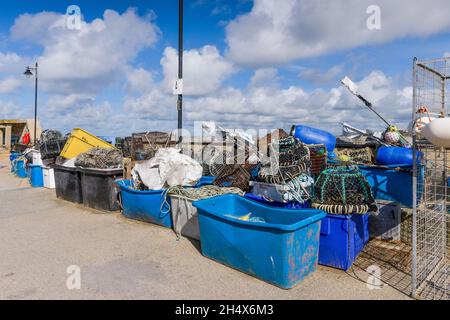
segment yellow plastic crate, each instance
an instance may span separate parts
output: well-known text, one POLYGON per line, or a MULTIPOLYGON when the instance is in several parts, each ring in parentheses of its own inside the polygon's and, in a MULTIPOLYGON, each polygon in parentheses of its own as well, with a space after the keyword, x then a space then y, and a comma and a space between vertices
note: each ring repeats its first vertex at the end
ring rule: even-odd
POLYGON ((114 146, 93 135, 86 131, 79 128, 75 128, 72 132, 65 145, 60 155, 62 157, 67 159, 71 159, 76 157, 80 154, 85 152, 95 147, 106 148, 114 148, 114 146))

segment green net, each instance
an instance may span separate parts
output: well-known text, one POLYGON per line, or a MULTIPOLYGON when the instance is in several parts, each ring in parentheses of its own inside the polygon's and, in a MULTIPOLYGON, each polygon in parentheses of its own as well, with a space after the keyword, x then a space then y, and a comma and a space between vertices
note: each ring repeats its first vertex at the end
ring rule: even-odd
POLYGON ((367 181, 356 166, 340 167, 323 171, 317 180, 314 189, 315 195, 315 199, 312 206, 331 214, 366 214, 369 210, 369 206, 375 202, 369 185, 367 181))

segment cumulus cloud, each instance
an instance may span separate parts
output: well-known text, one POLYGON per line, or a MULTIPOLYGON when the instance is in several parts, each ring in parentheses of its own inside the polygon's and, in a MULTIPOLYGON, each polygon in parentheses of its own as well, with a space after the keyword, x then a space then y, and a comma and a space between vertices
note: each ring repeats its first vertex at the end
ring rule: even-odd
MULTIPOLYGON (((215 46, 207 45, 199 49, 188 50, 183 53, 184 60, 183 64, 184 92, 187 95, 198 96, 208 94, 218 89, 224 80, 236 71, 232 63, 223 57, 215 46)), ((178 53, 174 48, 170 47, 165 49, 161 63, 163 70, 164 78, 163 82, 165 87, 168 92, 172 91, 173 84, 178 75, 178 53)))
POLYGON ((26 14, 19 16, 16 20, 11 30, 12 38, 16 40, 24 40, 43 46, 43 54, 39 59, 42 83, 43 89, 54 94, 69 94, 73 92, 95 94, 125 74, 130 63, 140 51, 155 44, 160 34, 159 28, 150 20, 138 16, 135 11, 130 9, 121 15, 113 10, 106 10, 102 19, 98 18, 89 23, 83 21, 80 30, 70 30, 66 25, 66 16, 61 14, 44 12, 32 15, 26 14))
POLYGON ((250 83, 250 87, 272 86, 277 85, 280 78, 278 74, 278 70, 276 68, 270 67, 268 68, 263 68, 257 69, 251 79, 250 83))
POLYGON ((0 80, 0 93, 3 94, 8 94, 13 92, 17 89, 22 85, 22 81, 15 77, 7 77, 7 78, 0 80))
MULTIPOLYGON (((384 126, 372 113, 363 106, 359 100, 350 94, 343 87, 336 87, 329 90, 317 89, 309 91, 297 86, 293 86, 282 89, 271 86, 249 86, 245 91, 233 88, 225 88, 218 94, 186 100, 186 112, 190 121, 201 121, 214 120, 236 128, 264 128, 268 129, 280 127, 287 129, 293 124, 305 124, 339 133, 339 123, 343 121, 348 122, 363 128, 379 129, 384 126)), ((379 112, 396 124, 405 127, 409 120, 411 109, 412 87, 403 87, 380 71, 374 71, 358 82, 362 94, 374 104, 379 112)))
POLYGON ((300 68, 299 77, 312 83, 317 84, 324 84, 329 83, 336 80, 341 75, 344 70, 344 65, 336 65, 325 71, 319 70, 312 68, 300 68))
POLYGON ((22 69, 24 68, 23 63, 24 65, 24 58, 13 52, 0 52, 0 72, 3 73, 16 72, 20 66, 21 70, 22 69))
POLYGON ((321 55, 369 44, 378 44, 409 36, 424 36, 449 30, 450 24, 447 13, 450 9, 450 2, 446 0, 424 0, 410 1, 407 5, 402 1, 378 0, 375 4, 381 8, 381 30, 368 30, 367 21, 370 15, 365 12, 369 6, 375 3, 370 0, 285 0, 281 1, 267 0, 255 0, 251 12, 239 16, 228 24, 226 28, 227 35, 226 40, 229 47, 229 55, 233 60, 243 64, 253 65, 274 63, 281 64, 298 59, 321 55))
POLYGON ((0 100, 0 119, 21 119, 26 118, 29 116, 28 112, 29 111, 19 107, 16 102, 12 101, 8 101, 0 100))
POLYGON ((149 71, 142 68, 132 69, 128 71, 127 76, 126 90, 131 93, 144 93, 151 89, 155 84, 152 72, 149 71))

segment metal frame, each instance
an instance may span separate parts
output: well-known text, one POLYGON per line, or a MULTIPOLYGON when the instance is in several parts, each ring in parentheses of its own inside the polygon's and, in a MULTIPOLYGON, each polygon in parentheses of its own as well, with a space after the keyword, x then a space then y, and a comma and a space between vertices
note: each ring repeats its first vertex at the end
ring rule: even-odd
MULTIPOLYGON (((424 139, 413 130, 413 150, 422 152, 423 156, 419 166, 416 151, 414 153, 413 202, 412 267, 412 296, 421 299, 433 299, 446 300, 450 299, 449 272, 449 243, 447 227, 449 223, 449 190, 447 183, 449 172, 450 149, 437 148, 424 139)), ((415 57, 413 69, 413 128, 417 117, 416 112, 420 107, 425 106, 433 116, 446 116, 448 112, 447 108, 450 90, 447 82, 450 78, 450 58, 445 58, 426 61, 419 61, 415 57)))

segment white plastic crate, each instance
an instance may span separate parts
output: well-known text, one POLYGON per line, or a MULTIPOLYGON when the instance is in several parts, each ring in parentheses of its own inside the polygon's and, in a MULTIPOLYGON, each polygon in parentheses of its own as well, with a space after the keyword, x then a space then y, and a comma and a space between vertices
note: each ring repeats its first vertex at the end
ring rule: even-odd
POLYGON ((52 168, 47 167, 43 167, 43 173, 44 187, 50 189, 55 189, 55 182, 54 169, 52 168))

